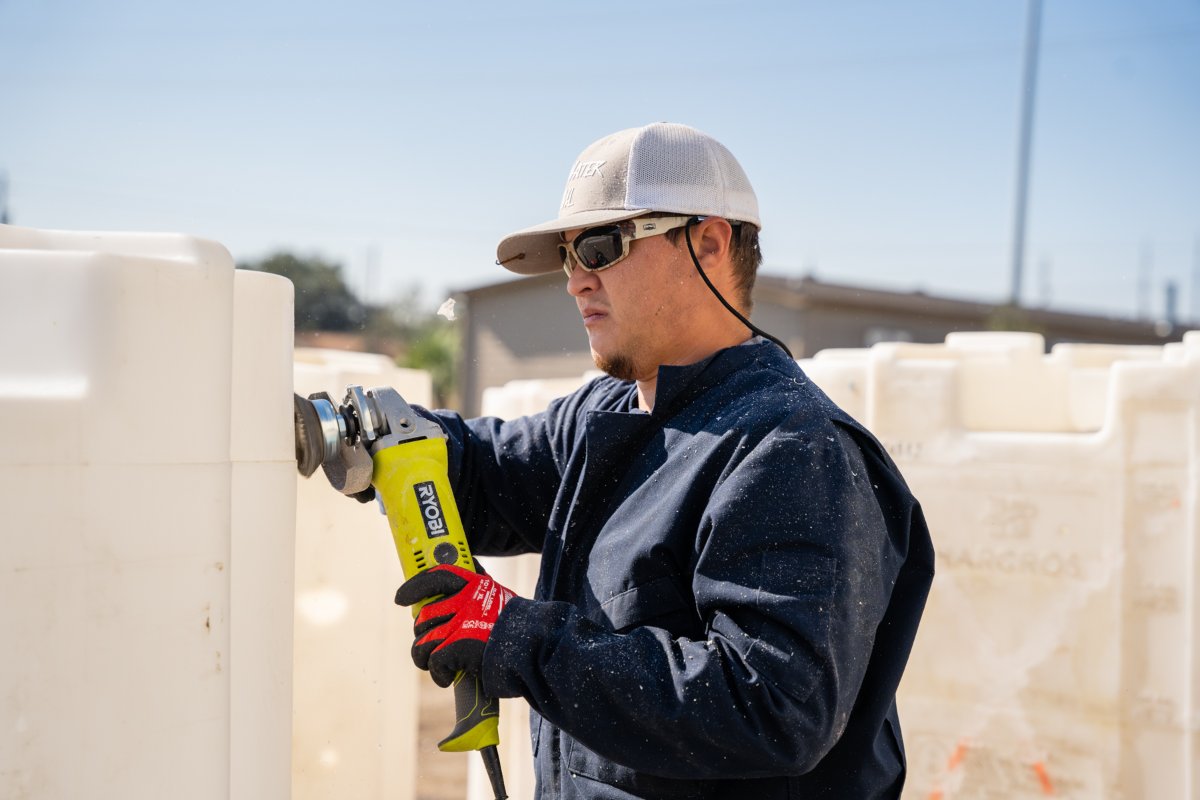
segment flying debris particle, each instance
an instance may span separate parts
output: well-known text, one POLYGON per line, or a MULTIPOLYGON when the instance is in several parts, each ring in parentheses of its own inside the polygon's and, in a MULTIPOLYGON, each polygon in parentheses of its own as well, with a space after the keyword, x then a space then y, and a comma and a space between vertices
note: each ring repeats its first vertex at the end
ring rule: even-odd
POLYGON ((455 308, 455 302, 454 298, 449 298, 441 304, 436 313, 449 321, 453 321, 456 319, 455 308))

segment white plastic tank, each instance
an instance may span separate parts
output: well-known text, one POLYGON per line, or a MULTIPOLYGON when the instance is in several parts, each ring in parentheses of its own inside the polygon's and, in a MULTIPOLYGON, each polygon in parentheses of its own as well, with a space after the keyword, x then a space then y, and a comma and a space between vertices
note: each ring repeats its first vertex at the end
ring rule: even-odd
MULTIPOLYGON (((529 706, 522 698, 501 699, 500 752, 506 787, 512 798, 532 798, 534 790, 533 761, 529 729, 529 706)), ((591 371, 582 376, 554 379, 515 380, 498 387, 484 389, 481 406, 481 415, 510 419, 544 410, 554 398, 567 395, 601 373, 591 371)), ((486 559, 486 569, 499 581, 523 597, 531 597, 535 591, 540 563, 539 556, 531 554, 515 557, 486 559)), ((494 796, 479 759, 469 761, 468 797, 472 800, 491 800, 494 796)))
POLYGON ((211 242, 178 235, 56 232, 0 226, 0 505, 6 510, 0 534, 0 710, 0 797, 46 800, 86 798, 256 800, 289 796, 291 625, 295 472, 291 425, 292 287, 281 277, 237 271, 225 248, 211 242))
MULTIPOLYGON (((1023 800, 1065 797, 1105 800, 1200 797, 1199 695, 1200 604, 1197 583, 1200 511, 1200 332, 1188 332, 1183 341, 1163 348, 1083 344, 1057 345, 1049 354, 1036 333, 954 333, 942 344, 881 343, 869 349, 825 351, 800 363, 812 380, 881 438, 924 507, 937 551, 937 571, 926 614, 899 694, 909 770, 905 799, 920 800, 990 797, 1023 800)), ((485 393, 483 412, 507 417, 536 411, 583 380, 521 381, 485 393)), ((523 724, 523 710, 506 707, 504 769, 515 796, 527 796, 533 781, 523 724)), ((532 591, 536 558, 489 562, 489 570, 520 592, 532 591)), ((473 764, 471 798, 487 800, 486 784, 473 764)))
MULTIPOLYGON (((294 800, 349 798, 356 800, 411 800, 416 797, 420 764, 439 757, 437 751, 417 754, 419 703, 418 671, 411 661, 412 621, 410 612, 394 604, 394 593, 404 579, 389 527, 377 503, 362 504, 335 491, 319 469, 310 479, 297 478, 294 731, 292 740, 294 800)), ((294 388, 302 397, 323 390, 340 402, 347 385, 391 386, 412 404, 429 405, 432 394, 431 378, 427 372, 399 368, 386 356, 325 349, 298 348, 295 353, 294 388)))
POLYGON ((1183 342, 1163 348, 1060 344, 1046 355, 1036 334, 954 334, 942 345, 879 344, 869 350, 822 353, 802 364, 812 379, 882 438, 923 505, 937 549, 937 576, 899 698, 910 771, 905 798, 973 798, 1191 798, 1200 795, 1196 647, 1200 469, 1200 332, 1189 332, 1183 342))

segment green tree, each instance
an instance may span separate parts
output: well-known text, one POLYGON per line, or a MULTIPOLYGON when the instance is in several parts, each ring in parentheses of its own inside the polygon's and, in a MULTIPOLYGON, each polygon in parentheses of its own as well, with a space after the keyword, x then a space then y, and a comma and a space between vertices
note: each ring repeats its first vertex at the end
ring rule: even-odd
POLYGON ((1045 333, 1043 326, 1034 323, 1027 310, 1019 306, 1010 303, 994 307, 985 320, 986 329, 992 331, 1005 331, 1045 333))
POLYGON ((302 257, 281 250, 260 260, 238 264, 240 268, 268 272, 288 278, 295 286, 295 325, 297 330, 347 331, 360 329, 367 319, 367 309, 354 295, 344 281, 341 266, 318 257, 302 257))
POLYGON ((456 388, 457 353, 459 342, 458 326, 436 315, 429 315, 415 327, 409 340, 406 354, 397 360, 400 366, 428 371, 432 379, 435 405, 443 407, 451 405, 452 395, 456 388))

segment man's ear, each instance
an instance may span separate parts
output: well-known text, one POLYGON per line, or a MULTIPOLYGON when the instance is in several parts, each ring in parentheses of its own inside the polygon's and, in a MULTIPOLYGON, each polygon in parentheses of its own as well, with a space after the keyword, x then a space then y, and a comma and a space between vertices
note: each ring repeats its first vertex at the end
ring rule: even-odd
POLYGON ((714 269, 730 262, 732 232, 732 226, 726 219, 718 217, 707 217, 690 227, 691 237, 696 256, 705 270, 714 269))

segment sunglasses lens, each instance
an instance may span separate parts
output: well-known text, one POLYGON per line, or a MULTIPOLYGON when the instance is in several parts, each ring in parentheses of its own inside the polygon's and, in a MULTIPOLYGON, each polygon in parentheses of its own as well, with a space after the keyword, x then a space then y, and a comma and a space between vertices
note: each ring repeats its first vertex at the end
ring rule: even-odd
POLYGON ((574 240, 574 250, 581 264, 585 269, 592 270, 602 269, 620 259, 622 252, 622 243, 619 229, 615 225, 586 231, 574 240))

